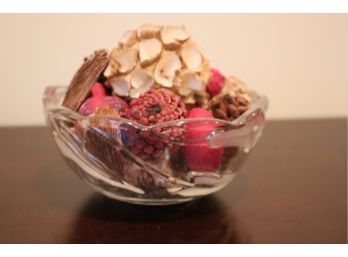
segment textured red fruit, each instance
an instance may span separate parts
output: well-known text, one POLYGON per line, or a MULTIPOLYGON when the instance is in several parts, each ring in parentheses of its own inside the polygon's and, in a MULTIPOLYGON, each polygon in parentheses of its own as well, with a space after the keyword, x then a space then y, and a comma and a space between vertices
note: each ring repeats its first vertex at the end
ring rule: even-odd
POLYGON ((128 107, 127 103, 122 99, 116 96, 95 96, 88 98, 82 105, 79 110, 79 113, 85 116, 90 116, 88 115, 94 114, 99 106, 105 106, 109 107, 114 108, 119 111, 123 111, 127 109, 128 107))
POLYGON ((125 113, 124 116, 129 119, 134 120, 144 125, 152 125, 160 122, 164 122, 179 119, 186 115, 186 110, 185 105, 180 99, 180 97, 167 90, 163 89, 156 90, 151 90, 147 92, 142 96, 131 101, 129 107, 125 113))
MULTIPOLYGON (((130 102, 129 107, 122 115, 130 120, 134 120, 144 125, 151 125, 163 122, 175 120, 183 118, 186 114, 186 108, 184 103, 180 99, 180 97, 165 89, 159 89, 155 90, 150 90, 138 98, 134 99, 130 102)), ((181 129, 178 127, 172 126, 174 127, 166 127, 162 128, 158 131, 154 130, 145 131, 140 133, 127 133, 128 143, 131 151, 143 160, 160 160, 164 155, 164 150, 167 148, 171 149, 172 147, 170 141, 181 137, 182 133, 181 129)))
POLYGON ((93 97, 97 97, 106 96, 106 91, 103 85, 103 84, 96 82, 98 83, 93 84, 91 91, 93 97))
MULTIPOLYGON (((187 143, 184 148, 185 157, 188 165, 191 170, 200 171, 213 171, 219 168, 219 167, 223 152, 223 148, 210 148, 205 142, 201 144, 193 144, 187 143)), ((199 140, 209 135, 214 129, 216 125, 213 123, 204 123, 206 124, 200 123, 194 124, 189 124, 187 130, 187 136, 190 140, 194 141, 195 139, 199 140)), ((189 112, 186 118, 213 118, 212 113, 202 108, 192 108, 189 112)))
POLYGON ((211 77, 206 87, 206 90, 210 95, 212 97, 218 94, 221 90, 224 84, 225 80, 225 78, 222 73, 215 69, 211 69, 211 77))

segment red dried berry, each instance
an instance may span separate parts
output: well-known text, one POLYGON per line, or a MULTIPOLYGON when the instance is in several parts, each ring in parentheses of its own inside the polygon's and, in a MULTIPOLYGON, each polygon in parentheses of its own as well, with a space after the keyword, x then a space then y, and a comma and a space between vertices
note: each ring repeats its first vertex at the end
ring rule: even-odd
POLYGON ((215 69, 211 69, 211 76, 209 81, 206 87, 206 90, 210 95, 212 97, 218 94, 221 90, 224 84, 225 80, 225 79, 224 75, 217 70, 215 69))
POLYGON ((169 91, 164 89, 160 89, 158 90, 151 90, 146 93, 142 96, 131 101, 128 109, 125 111, 124 116, 129 119, 134 120, 144 125, 152 125, 161 122, 169 121, 179 119, 185 116, 186 112, 185 104, 181 101, 179 96, 175 95, 169 91))
MULTIPOLYGON (((175 95, 169 91, 164 89, 159 89, 157 90, 150 90, 142 96, 131 101, 128 109, 123 114, 126 118, 137 121, 139 123, 145 125, 151 125, 163 122, 170 121, 182 118, 186 115, 187 111, 186 112, 185 104, 181 101, 179 96, 175 95)), ((128 132, 129 143, 129 147, 132 152, 143 160, 160 160, 164 155, 164 149, 172 147, 171 141, 179 138, 182 134, 182 130, 178 127, 165 127, 163 128, 156 128, 149 130, 128 132)))

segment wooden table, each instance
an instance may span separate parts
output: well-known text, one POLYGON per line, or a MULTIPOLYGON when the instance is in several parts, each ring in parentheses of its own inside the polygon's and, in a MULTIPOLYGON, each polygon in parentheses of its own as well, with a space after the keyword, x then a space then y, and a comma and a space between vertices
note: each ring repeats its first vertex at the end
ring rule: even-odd
POLYGON ((1 222, 0 243, 345 243, 347 236, 347 129, 346 120, 330 120, 268 121, 263 137, 232 183, 216 194, 190 203, 174 206, 157 207, 132 205, 110 200, 95 192, 76 177, 63 160, 55 146, 48 129, 43 127, 0 128, 0 182, 1 222))

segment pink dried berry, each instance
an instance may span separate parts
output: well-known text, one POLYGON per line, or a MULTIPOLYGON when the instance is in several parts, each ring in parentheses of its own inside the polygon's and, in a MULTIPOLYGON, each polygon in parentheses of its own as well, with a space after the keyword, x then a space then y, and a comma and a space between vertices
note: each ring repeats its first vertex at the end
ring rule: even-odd
POLYGON ((96 82, 98 83, 93 84, 92 89, 91 87, 91 92, 93 97, 104 96, 106 96, 106 91, 103 85, 103 84, 96 82))
POLYGON ((112 108, 114 108, 119 111, 123 111, 123 110, 127 109, 127 103, 122 99, 116 96, 93 96, 89 98, 81 105, 79 109, 79 113, 85 116, 88 116, 96 113, 98 107, 102 106, 106 106, 112 108))
POLYGON ((218 94, 221 90, 225 81, 225 78, 223 74, 217 70, 215 69, 211 69, 211 76, 209 81, 206 87, 206 90, 210 95, 212 97, 218 94))
MULTIPOLYGON (((184 148, 184 152, 185 156, 188 166, 191 170, 200 171, 214 171, 219 168, 219 167, 223 153, 223 148, 211 148, 206 144, 195 144, 187 143, 184 148)), ((198 140, 207 136, 214 130, 216 125, 213 123, 205 123, 188 124, 187 132, 187 137, 191 140, 198 139, 198 140)), ((186 118, 213 118, 212 113, 202 108, 192 108, 189 112, 186 118)))

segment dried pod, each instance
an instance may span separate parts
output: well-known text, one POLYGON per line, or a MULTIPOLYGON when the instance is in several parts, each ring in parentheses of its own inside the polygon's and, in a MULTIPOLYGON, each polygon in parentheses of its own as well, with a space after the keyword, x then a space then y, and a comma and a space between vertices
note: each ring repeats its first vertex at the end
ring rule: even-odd
POLYGON ((134 69, 137 64, 138 55, 138 51, 132 48, 128 48, 123 51, 120 51, 119 54, 114 57, 115 60, 118 65, 118 71, 121 73, 127 73, 134 69))
POLYGON ((209 96, 206 92, 202 91, 194 91, 192 92, 184 98, 183 97, 183 101, 186 105, 186 107, 190 109, 194 107, 200 107, 205 109, 209 109, 209 96))
POLYGON ((178 70, 182 67, 182 65, 179 58, 176 53, 171 52, 169 52, 161 58, 157 64, 154 73, 154 77, 156 82, 164 87, 169 87, 169 88, 173 86, 173 81, 178 70))
POLYGON ((131 75, 131 84, 132 88, 136 88, 137 89, 143 87, 143 86, 152 87, 154 83, 154 79, 152 77, 150 73, 145 70, 140 68, 137 68, 131 75))
POLYGON ((69 86, 63 102, 63 106, 72 110, 77 111, 89 94, 93 84, 97 81, 100 75, 107 65, 108 63, 107 52, 104 50, 97 50, 93 55, 86 59, 74 76, 69 86))
POLYGON ((226 93, 228 94, 220 95, 216 96, 212 98, 211 103, 211 108, 213 112, 214 117, 217 118, 231 121, 238 118, 241 115, 248 109, 250 104, 246 99, 241 96, 236 94, 234 95, 230 93, 226 93))
POLYGON ((144 94, 145 93, 149 90, 150 90, 151 86, 151 84, 145 84, 138 88, 135 88, 131 89, 130 93, 130 97, 133 98, 137 98, 144 94))
POLYGON ((120 116, 115 108, 105 107, 102 106, 97 109, 97 115, 90 118, 90 125, 84 128, 84 142, 86 150, 96 158, 102 161, 108 168, 109 175, 121 178, 123 175, 124 166, 129 164, 129 160, 125 159, 120 152, 121 147, 118 144, 117 140, 119 132, 117 128, 114 128, 110 125, 109 120, 104 117, 105 116, 119 118, 120 116))
POLYGON ((141 39, 147 39, 157 37, 159 37, 160 32, 162 28, 161 26, 146 24, 138 28, 137 33, 138 37, 141 39))
POLYGON ((151 64, 159 58, 162 51, 162 46, 161 42, 157 39, 155 38, 151 38, 153 39, 148 39, 140 41, 139 45, 139 49, 140 63, 143 67, 151 64))
POLYGON ((119 46, 124 48, 125 47, 130 47, 132 46, 138 41, 137 32, 133 30, 128 30, 122 35, 120 40, 119 41, 119 46))
POLYGON ((203 85, 199 80, 196 74, 192 72, 188 71, 187 71, 183 73, 182 73, 176 82, 176 86, 178 91, 180 95, 185 96, 189 95, 190 94, 194 91, 202 91, 203 87, 203 85))
POLYGON ((122 96, 130 96, 130 98, 136 98, 142 95, 152 88, 169 88, 174 92, 180 94, 181 97, 185 97, 195 91, 204 91, 210 76, 210 69, 208 61, 204 56, 202 51, 191 39, 189 34, 184 27, 144 25, 136 30, 128 30, 122 37, 120 41, 119 46, 112 51, 109 60, 109 64, 104 73, 106 80, 106 85, 110 86, 110 82, 113 78, 118 77, 124 79, 122 87, 115 87, 114 94, 122 96), (129 82, 130 86, 128 95, 126 88, 125 81, 129 82))
POLYGON ((111 52, 109 56, 109 61, 108 65, 104 71, 103 75, 108 78, 111 78, 117 75, 118 73, 119 65, 116 59, 119 54, 120 56, 121 50, 120 48, 114 48, 111 52))
POLYGON ((192 45, 185 45, 181 50, 181 56, 186 66, 187 67, 192 71, 201 71, 203 67, 203 57, 199 49, 192 45))
POLYGON ((170 50, 177 49, 179 46, 190 38, 190 36, 187 32, 184 27, 165 26, 161 31, 161 36, 162 44, 163 42, 165 48, 170 50))
POLYGON ((115 77, 109 81, 109 85, 112 87, 113 91, 116 95, 123 96, 127 96, 129 95, 130 87, 129 82, 123 77, 115 77))

